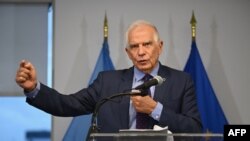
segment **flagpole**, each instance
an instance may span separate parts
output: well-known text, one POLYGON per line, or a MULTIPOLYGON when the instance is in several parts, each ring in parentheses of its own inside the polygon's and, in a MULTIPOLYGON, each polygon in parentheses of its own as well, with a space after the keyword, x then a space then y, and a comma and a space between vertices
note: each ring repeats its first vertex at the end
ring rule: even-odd
POLYGON ((104 35, 104 39, 107 40, 108 38, 108 24, 107 15, 105 11, 104 27, 103 26, 104 35))
POLYGON ((197 47, 196 44, 196 25, 197 23, 194 15, 194 11, 193 10, 191 21, 190 21, 192 33, 192 41, 190 54, 188 58, 187 62, 184 68, 184 71, 190 74, 194 80, 195 90, 197 97, 197 103, 199 112, 200 112, 203 129, 202 129, 204 133, 223 133, 224 129, 224 125, 225 125, 229 124, 220 105, 218 100, 217 99, 214 91, 212 86, 210 82, 204 66, 197 47))
POLYGON ((194 12, 193 10, 191 20, 190 20, 192 35, 192 41, 195 41, 196 37, 196 26, 197 22, 194 14, 194 12))

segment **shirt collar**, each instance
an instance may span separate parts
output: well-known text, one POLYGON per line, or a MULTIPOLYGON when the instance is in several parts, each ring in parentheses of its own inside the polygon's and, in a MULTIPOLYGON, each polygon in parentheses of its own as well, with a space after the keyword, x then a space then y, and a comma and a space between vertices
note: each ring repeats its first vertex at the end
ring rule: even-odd
MULTIPOLYGON (((134 78, 135 82, 136 82, 140 81, 144 76, 146 74, 136 68, 135 66, 134 68, 134 78)), ((150 73, 150 75, 154 77, 155 76, 157 75, 159 68, 159 61, 154 68, 150 73)))

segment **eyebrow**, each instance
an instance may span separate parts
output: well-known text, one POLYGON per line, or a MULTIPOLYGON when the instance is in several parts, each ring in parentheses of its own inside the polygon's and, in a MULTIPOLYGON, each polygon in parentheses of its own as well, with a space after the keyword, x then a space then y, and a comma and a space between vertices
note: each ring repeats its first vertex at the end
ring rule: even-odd
POLYGON ((147 42, 137 43, 133 43, 129 44, 129 47, 132 48, 139 47, 139 46, 141 43, 143 47, 144 46, 150 45, 154 42, 150 41, 145 41, 147 42))
POLYGON ((150 45, 154 42, 151 41, 147 41, 149 42, 143 42, 142 44, 143 46, 150 45))

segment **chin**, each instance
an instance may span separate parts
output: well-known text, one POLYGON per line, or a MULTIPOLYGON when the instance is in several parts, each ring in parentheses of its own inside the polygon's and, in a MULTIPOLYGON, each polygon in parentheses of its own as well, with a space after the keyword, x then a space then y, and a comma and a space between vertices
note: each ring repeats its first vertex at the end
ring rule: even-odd
POLYGON ((139 71, 140 70, 145 73, 149 73, 151 69, 152 68, 146 67, 139 67, 139 71))

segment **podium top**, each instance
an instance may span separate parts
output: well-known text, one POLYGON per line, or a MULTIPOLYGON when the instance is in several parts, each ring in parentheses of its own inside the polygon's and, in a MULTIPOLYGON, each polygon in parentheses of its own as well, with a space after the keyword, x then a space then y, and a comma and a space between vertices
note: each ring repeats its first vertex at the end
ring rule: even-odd
POLYGON ((152 133, 146 132, 121 132, 117 133, 93 133, 89 136, 94 137, 121 137, 125 136, 123 137, 134 136, 158 136, 165 137, 169 136, 178 137, 207 137, 205 138, 214 137, 223 138, 223 134, 215 133, 174 133, 170 134, 158 132, 150 132, 152 133))
POLYGON ((175 133, 171 134, 159 132, 121 132, 117 133, 92 133, 90 136, 90 137, 92 141, 200 141, 202 140, 207 141, 223 141, 223 134, 202 133, 175 133))

